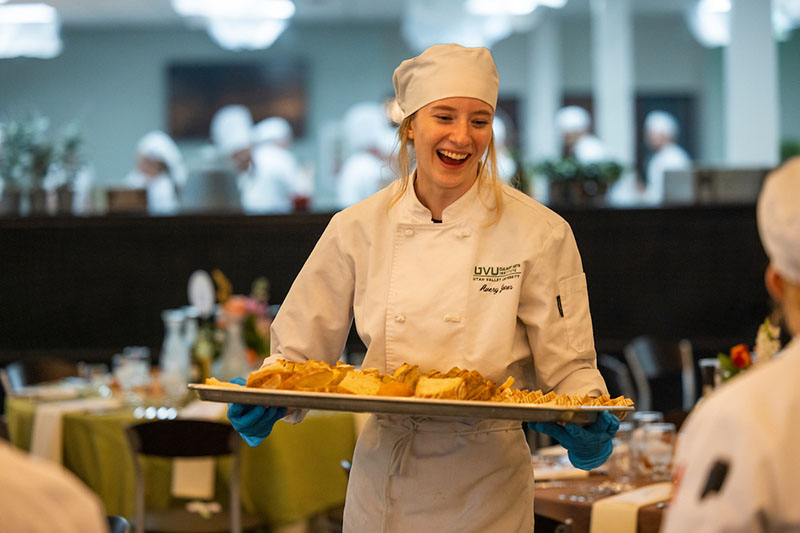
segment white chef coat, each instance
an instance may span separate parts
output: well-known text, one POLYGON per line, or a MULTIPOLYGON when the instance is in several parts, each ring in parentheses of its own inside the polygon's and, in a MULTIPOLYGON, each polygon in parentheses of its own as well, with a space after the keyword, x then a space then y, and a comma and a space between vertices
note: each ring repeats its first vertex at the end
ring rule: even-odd
POLYGON ((686 151, 679 146, 673 143, 669 143, 656 152, 649 161, 646 172, 647 178, 647 187, 643 198, 645 203, 656 205, 663 203, 664 197, 665 180, 664 173, 668 171, 689 169, 691 165, 690 159, 686 151))
POLYGON ((0 485, 2 492, 0 499, 0 530, 10 532, 43 533, 59 532, 66 533, 100 533, 108 530, 102 503, 77 477, 52 462, 28 456, 0 439, 0 485))
MULTIPOLYGON (((503 185, 503 215, 491 225, 493 194, 477 185, 443 211, 443 223, 432 223, 430 211, 421 204, 411 186, 394 206, 388 207, 399 184, 394 183, 368 199, 335 214, 286 297, 272 326, 272 355, 265 364, 277 358, 338 360, 354 316, 358 332, 368 349, 362 366, 390 373, 405 362, 419 365, 422 371, 459 367, 478 371, 498 384, 513 375, 517 387, 599 395, 607 390, 597 369, 585 278, 571 229, 561 217, 522 193, 503 185)), ((345 515, 345 531, 531 531, 533 527, 533 491, 530 452, 519 422, 491 420, 435 420, 416 417, 372 416, 359 437, 349 483, 345 515)))
POLYGON ((269 143, 256 146, 252 151, 253 168, 248 172, 240 175, 241 202, 245 212, 252 214, 273 213, 290 213, 293 209, 293 201, 299 178, 299 169, 295 156, 288 150, 274 144, 269 143))
POLYGON ((337 188, 339 203, 342 207, 347 207, 365 199, 380 190, 385 185, 384 178, 392 173, 386 163, 370 152, 364 151, 353 154, 346 159, 339 173, 337 188))
POLYGON ((153 177, 148 176, 135 168, 126 176, 124 181, 126 186, 132 188, 146 188, 147 194, 147 205, 148 213, 155 215, 171 215, 177 213, 179 206, 178 199, 174 183, 169 174, 163 172, 153 177))
POLYGON ((800 452, 800 426, 797 422, 800 409, 800 341, 794 339, 774 360, 751 369, 723 385, 701 401, 686 421, 679 435, 675 463, 679 484, 665 518, 663 529, 665 533, 696 531, 709 532, 751 532, 800 531, 800 452), (702 496, 713 467, 717 461, 728 464, 728 471, 719 491, 702 496))

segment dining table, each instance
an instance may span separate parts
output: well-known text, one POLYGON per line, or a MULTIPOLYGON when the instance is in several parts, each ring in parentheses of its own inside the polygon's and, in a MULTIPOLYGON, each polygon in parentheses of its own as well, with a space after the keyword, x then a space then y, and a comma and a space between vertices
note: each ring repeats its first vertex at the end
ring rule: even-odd
MULTIPOLYGON (((272 528, 294 524, 344 505, 348 475, 341 462, 352 460, 356 437, 356 420, 352 413, 332 411, 310 411, 302 422, 297 424, 278 422, 269 437, 256 447, 242 445, 240 491, 243 509, 260 516, 272 528)), ((143 410, 127 405, 81 408, 69 409, 68 401, 60 416, 60 431, 53 433, 60 442, 54 444, 56 458, 100 497, 108 514, 133 518, 135 485, 133 461, 125 435, 125 427, 143 421, 143 410)), ((9 396, 6 401, 6 416, 10 441, 18 448, 30 451, 33 444, 37 413, 41 417, 48 407, 48 401, 35 398, 9 396)), ((155 508, 166 508, 174 499, 171 488, 172 464, 168 459, 148 457, 145 468, 147 483, 147 506, 155 508)), ((223 459, 217 463, 216 487, 225 492, 229 476, 223 459)), ((226 420, 223 409, 219 418, 226 420)))
MULTIPOLYGON (((559 531, 574 533, 590 533, 592 529, 592 513, 594 505, 601 500, 618 494, 618 489, 613 489, 608 475, 596 473, 590 475, 572 478, 536 481, 535 486, 534 511, 535 515, 542 516, 565 525, 559 531)), ((636 512, 636 533, 656 533, 660 530, 663 514, 668 505, 667 499, 639 506, 636 512)), ((649 483, 639 480, 631 490, 647 488, 649 483)))

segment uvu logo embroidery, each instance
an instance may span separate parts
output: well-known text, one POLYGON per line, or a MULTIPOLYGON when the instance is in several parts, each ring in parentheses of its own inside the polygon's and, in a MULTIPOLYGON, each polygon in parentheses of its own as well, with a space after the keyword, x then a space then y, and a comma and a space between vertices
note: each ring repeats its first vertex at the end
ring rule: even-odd
POLYGON ((473 273, 473 281, 477 281, 498 282, 512 279, 519 278, 521 274, 521 264, 515 264, 508 266, 475 266, 473 273))

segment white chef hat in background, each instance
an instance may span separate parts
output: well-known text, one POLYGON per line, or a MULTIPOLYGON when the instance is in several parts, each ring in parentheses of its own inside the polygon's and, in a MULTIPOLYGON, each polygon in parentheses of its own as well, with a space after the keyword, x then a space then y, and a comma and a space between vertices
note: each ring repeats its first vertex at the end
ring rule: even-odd
POLYGON ((253 145, 265 143, 290 142, 293 137, 293 132, 291 126, 288 121, 281 117, 270 117, 260 122, 253 127, 252 136, 252 141, 253 145))
POLYGON ((760 193, 757 206, 758 227, 763 245, 773 267, 783 276, 795 283, 800 284, 800 157, 795 157, 768 175, 760 193))
POLYGON ((343 117, 341 125, 345 151, 348 155, 353 152, 367 150, 374 148, 381 149, 385 130, 391 126, 383 104, 371 101, 364 101, 355 104, 348 108, 343 117))
POLYGON ((558 130, 563 134, 583 132, 589 130, 591 121, 589 113, 583 108, 579 106, 571 105, 559 109, 556 113, 555 120, 558 130))
POLYGON ((470 97, 480 99, 495 109, 499 85, 499 79, 496 67, 489 50, 482 47, 467 48, 454 44, 438 44, 430 47, 416 57, 404 61, 394 70, 393 81, 398 103, 405 118, 431 102, 448 97, 470 97))
POLYGON ((169 172, 176 185, 182 186, 186 183, 187 175, 186 167, 183 162, 183 157, 178 147, 171 137, 164 132, 159 130, 153 130, 142 137, 137 144, 136 150, 138 154, 152 160, 158 161, 166 165, 169 172))
POLYGON ((212 143, 224 154, 229 155, 251 146, 251 132, 253 125, 252 117, 249 110, 245 106, 239 105, 228 105, 218 110, 211 121, 210 134, 212 143))
POLYGON ((672 138, 677 137, 679 130, 678 122, 672 114, 660 110, 656 110, 648 113, 645 118, 644 123, 644 127, 646 131, 663 134, 672 138))

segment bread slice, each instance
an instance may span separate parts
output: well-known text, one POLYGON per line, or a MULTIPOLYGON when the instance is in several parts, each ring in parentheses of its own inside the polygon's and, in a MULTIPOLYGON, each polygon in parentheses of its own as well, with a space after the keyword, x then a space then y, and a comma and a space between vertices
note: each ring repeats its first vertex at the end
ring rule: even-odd
POLYGON ((337 386, 337 390, 343 393, 363 395, 377 395, 382 383, 381 379, 374 376, 355 371, 347 373, 337 386))
POLYGON ((460 377, 443 378, 427 377, 424 376, 419 378, 415 391, 415 396, 422 398, 459 399, 464 399, 466 393, 464 379, 460 377))

